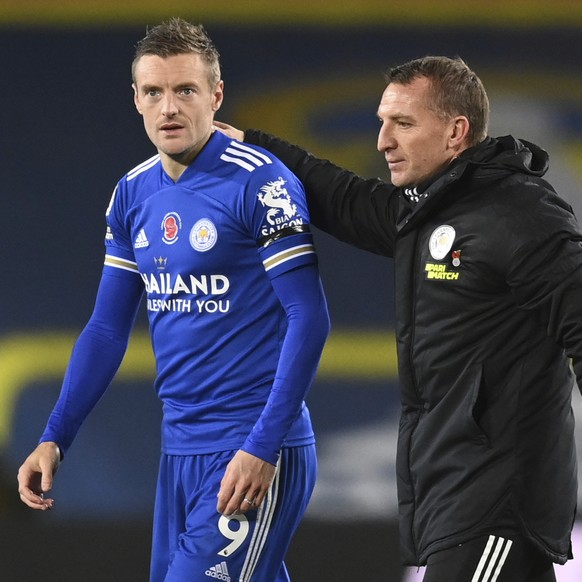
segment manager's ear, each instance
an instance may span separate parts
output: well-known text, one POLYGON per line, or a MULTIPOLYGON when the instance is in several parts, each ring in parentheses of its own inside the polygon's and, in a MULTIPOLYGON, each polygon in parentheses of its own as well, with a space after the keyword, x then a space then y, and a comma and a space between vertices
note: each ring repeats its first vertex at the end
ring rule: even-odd
POLYGON ((449 147, 456 151, 462 151, 468 147, 468 142, 467 142, 469 133, 470 125, 468 117, 459 115, 453 118, 450 123, 449 142, 449 147))

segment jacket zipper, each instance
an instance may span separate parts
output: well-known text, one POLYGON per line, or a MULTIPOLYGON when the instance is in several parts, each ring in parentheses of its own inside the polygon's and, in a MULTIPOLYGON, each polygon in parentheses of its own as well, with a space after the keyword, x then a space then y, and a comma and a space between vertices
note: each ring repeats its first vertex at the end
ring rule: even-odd
MULTIPOLYGON (((409 360, 410 375, 416 397, 420 406, 422 403, 422 398, 419 390, 414 366, 413 351, 415 335, 415 316, 417 301, 416 302, 417 280, 420 264, 420 253, 417 252, 418 246, 418 233, 414 242, 413 255, 413 259, 411 299, 411 323, 409 352, 408 356, 409 360)), ((411 519, 411 538, 413 545, 413 549, 417 562, 419 561, 417 540, 414 526, 416 510, 416 495, 411 470, 411 460, 412 440, 423 410, 419 408, 414 426, 411 431, 410 436, 408 456, 408 464, 409 480, 413 504, 413 509, 411 519)))

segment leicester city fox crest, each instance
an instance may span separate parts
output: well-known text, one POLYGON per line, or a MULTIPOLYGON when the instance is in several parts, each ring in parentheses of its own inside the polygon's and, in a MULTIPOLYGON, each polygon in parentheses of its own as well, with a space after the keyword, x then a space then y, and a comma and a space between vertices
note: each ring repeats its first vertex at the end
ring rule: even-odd
POLYGON ((205 252, 211 249, 216 243, 218 235, 216 226, 214 224, 209 218, 204 218, 197 221, 190 233, 190 245, 196 250, 200 252, 205 252))

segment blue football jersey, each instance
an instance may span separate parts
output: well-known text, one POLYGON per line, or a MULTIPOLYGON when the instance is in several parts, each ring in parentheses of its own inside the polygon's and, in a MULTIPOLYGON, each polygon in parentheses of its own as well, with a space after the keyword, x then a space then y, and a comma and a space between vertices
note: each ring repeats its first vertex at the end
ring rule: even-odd
MULTIPOLYGON (((167 454, 200 454, 240 448, 262 412, 271 389, 286 328, 286 316, 270 284, 270 278, 317 260, 308 224, 309 218, 302 185, 282 163, 263 149, 234 141, 217 131, 176 183, 165 173, 158 154, 133 169, 118 183, 107 212, 107 222, 105 270, 130 271, 143 280, 153 348, 157 364, 156 391, 163 404, 162 450, 167 454)), ((310 444, 314 439, 308 411, 304 404, 284 442, 274 446, 310 444)))

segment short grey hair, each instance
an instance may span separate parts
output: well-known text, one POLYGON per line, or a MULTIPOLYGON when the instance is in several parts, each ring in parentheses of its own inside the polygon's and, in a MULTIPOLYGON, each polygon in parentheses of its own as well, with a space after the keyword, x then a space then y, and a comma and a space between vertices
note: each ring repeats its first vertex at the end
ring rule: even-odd
POLYGON ((488 96, 481 80, 468 66, 461 58, 451 58, 440 56, 428 56, 413 60, 391 69, 386 76, 387 84, 394 83, 406 85, 418 78, 427 78, 430 82, 430 95, 429 102, 425 105, 443 119, 448 119, 458 115, 464 115, 469 121, 468 143, 471 147, 481 142, 487 137, 490 111, 488 96))

